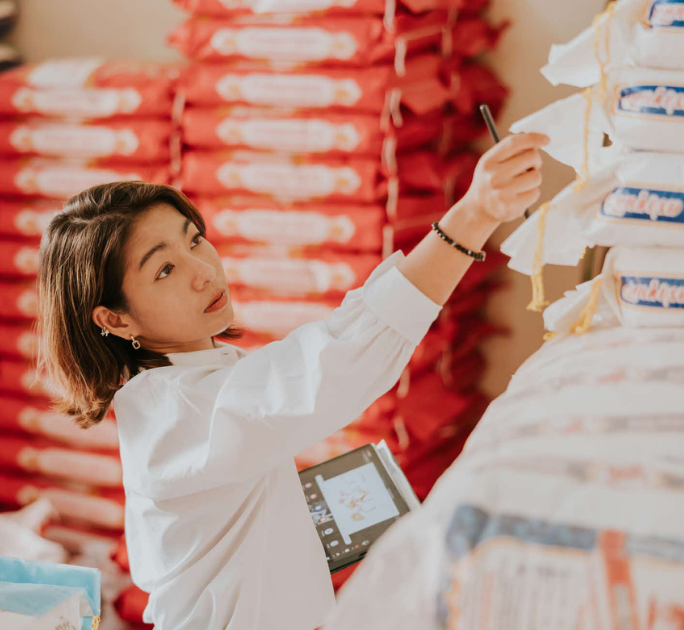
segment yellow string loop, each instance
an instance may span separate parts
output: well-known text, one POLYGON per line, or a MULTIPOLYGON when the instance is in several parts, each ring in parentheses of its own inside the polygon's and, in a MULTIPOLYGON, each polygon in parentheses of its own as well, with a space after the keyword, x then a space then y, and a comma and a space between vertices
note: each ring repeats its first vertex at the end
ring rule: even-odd
POLYGON ((92 622, 91 626, 91 630, 98 630, 100 625, 101 620, 101 616, 94 616, 92 622))
POLYGON ((598 277, 594 282, 590 293, 589 300, 580 314, 578 321, 569 329, 569 333, 572 334, 583 335, 590 329, 595 314, 598 307, 598 301, 602 286, 602 278, 598 277))
POLYGON ((538 312, 542 312, 548 304, 545 300, 545 295, 543 280, 544 256, 544 240, 546 228, 546 218, 552 207, 551 203, 545 203, 538 209, 538 236, 533 261, 533 265, 531 278, 532 288, 532 300, 527 307, 527 311, 538 312))
POLYGON ((589 179, 589 150, 590 128, 591 114, 593 102, 592 92, 591 88, 587 88, 582 93, 585 99, 586 105, 584 120, 583 139, 583 162, 574 185, 575 192, 582 192, 587 186, 589 179))
POLYGON ((546 332, 543 336, 543 341, 547 342, 552 340, 559 336, 558 332, 549 331, 551 332, 546 332))

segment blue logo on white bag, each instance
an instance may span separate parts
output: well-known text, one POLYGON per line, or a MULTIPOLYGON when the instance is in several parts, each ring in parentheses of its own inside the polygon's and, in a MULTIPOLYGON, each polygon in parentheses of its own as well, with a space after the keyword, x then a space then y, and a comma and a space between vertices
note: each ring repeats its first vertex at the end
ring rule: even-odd
POLYGON ((614 219, 632 219, 657 222, 684 224, 684 193, 659 190, 625 187, 618 187, 607 195, 602 204, 599 213, 602 217, 614 219))
POLYGON ((684 87, 660 85, 638 85, 624 88, 620 90, 618 102, 618 109, 625 112, 674 117, 684 117, 684 87))
POLYGON ((630 305, 648 307, 671 309, 675 308, 679 309, 684 308, 684 278, 666 278, 631 276, 620 276, 620 299, 630 305))
POLYGON ((648 23, 653 28, 684 28, 684 0, 655 0, 651 5, 648 15, 648 23))

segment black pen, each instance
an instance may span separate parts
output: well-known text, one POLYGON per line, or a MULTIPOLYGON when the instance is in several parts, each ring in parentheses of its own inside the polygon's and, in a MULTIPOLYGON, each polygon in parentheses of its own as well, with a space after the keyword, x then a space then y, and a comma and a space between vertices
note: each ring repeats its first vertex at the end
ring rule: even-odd
MULTIPOLYGON (((484 119, 486 125, 496 145, 500 142, 500 137, 496 128, 490 109, 487 104, 482 104, 479 108, 482 115, 484 119)), ((525 218, 529 218, 530 214, 529 209, 527 209, 524 214, 525 218)))

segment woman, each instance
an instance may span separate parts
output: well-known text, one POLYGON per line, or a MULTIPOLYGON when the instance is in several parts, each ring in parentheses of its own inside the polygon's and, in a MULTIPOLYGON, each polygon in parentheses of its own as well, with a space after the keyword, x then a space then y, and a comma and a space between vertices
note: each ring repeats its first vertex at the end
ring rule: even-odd
POLYGON ((326 559, 306 505, 292 457, 346 425, 395 384, 413 352, 477 254, 478 250, 501 222, 517 218, 539 198, 541 147, 548 141, 544 135, 513 135, 487 153, 478 165, 470 191, 408 257, 398 253, 382 263, 362 288, 351 292, 328 320, 303 326, 284 339, 249 354, 213 339, 234 335, 229 292, 217 251, 204 238, 204 220, 184 196, 171 188, 131 182, 94 187, 72 199, 50 225, 42 242, 39 279, 45 367, 62 394, 61 407, 84 428, 101 421, 112 401, 117 416, 126 494, 126 531, 133 581, 151 596, 144 618, 159 630, 312 630, 322 624, 334 601, 326 559), (462 245, 461 252, 447 242, 449 236, 462 245))

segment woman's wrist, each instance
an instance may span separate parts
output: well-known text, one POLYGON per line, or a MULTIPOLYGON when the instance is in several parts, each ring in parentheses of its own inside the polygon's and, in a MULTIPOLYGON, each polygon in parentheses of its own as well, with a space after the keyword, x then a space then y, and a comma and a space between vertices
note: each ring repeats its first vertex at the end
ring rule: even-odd
POLYGON ((475 202, 465 196, 451 208, 439 222, 440 228, 451 238, 467 248, 479 251, 500 224, 475 202))

